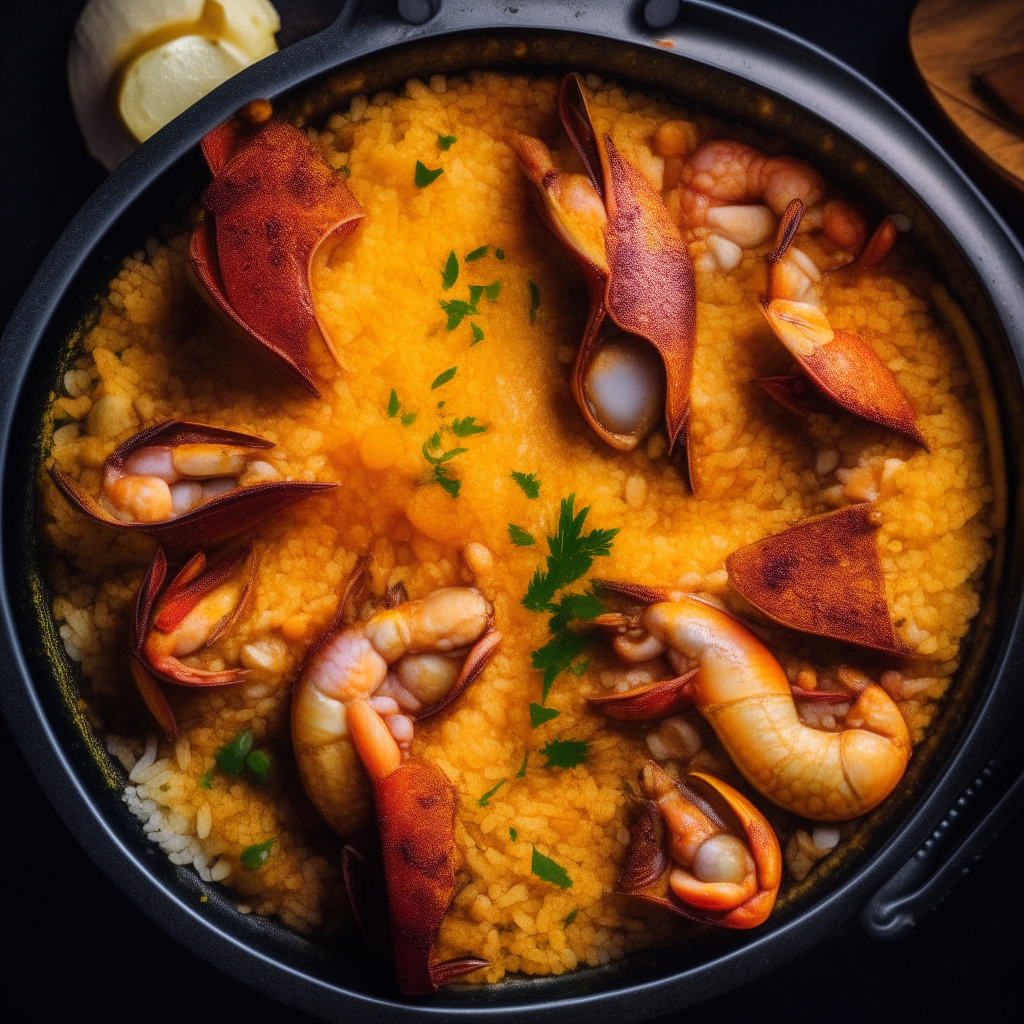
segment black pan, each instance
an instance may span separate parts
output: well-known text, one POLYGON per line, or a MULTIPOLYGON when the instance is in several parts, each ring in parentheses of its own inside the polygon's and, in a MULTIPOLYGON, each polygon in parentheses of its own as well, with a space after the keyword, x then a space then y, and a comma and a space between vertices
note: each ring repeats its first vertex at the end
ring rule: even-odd
POLYGON ((914 222, 913 239, 972 320, 982 340, 980 355, 995 386, 997 435, 1017 437, 1024 417, 1024 255, 989 205, 921 128, 869 83, 820 50, 762 22, 707 4, 662 0, 620 5, 540 0, 455 2, 401 1, 406 13, 434 16, 418 27, 401 18, 394 7, 350 0, 332 27, 246 70, 158 133, 106 180, 67 229, 39 271, 0 341, 0 459, 3 463, 0 532, 0 656, 8 667, 1 698, 10 726, 50 800, 96 862, 144 911, 189 948, 238 978, 281 1000, 333 1019, 401 1020, 440 1014, 485 1015, 496 1020, 637 1020, 687 1006, 756 977, 825 938, 856 912, 875 935, 895 935, 936 899, 982 841, 1021 801, 1019 781, 956 836, 950 813, 971 817, 973 794, 998 770, 1003 734, 1022 702, 1015 671, 1023 655, 1020 501, 1023 456, 1014 446, 1000 461, 1008 483, 1009 517, 957 684, 900 788, 872 818, 869 843, 849 853, 823 883, 816 875, 796 888, 765 926, 752 933, 716 935, 699 944, 654 951, 558 978, 512 981, 488 988, 448 989, 427 1000, 398 999, 389 971, 357 948, 313 943, 272 922, 238 915, 217 886, 205 886, 190 869, 175 868, 147 839, 119 799, 119 776, 73 708, 75 678, 53 626, 37 553, 35 473, 42 451, 38 422, 67 354, 66 342, 119 261, 173 210, 183 211, 206 179, 195 145, 203 134, 249 99, 264 97, 313 121, 348 95, 394 86, 413 76, 486 67, 591 71, 781 135, 827 174, 886 209, 907 212, 914 222), (322 84, 330 71, 345 72, 332 86, 322 84))

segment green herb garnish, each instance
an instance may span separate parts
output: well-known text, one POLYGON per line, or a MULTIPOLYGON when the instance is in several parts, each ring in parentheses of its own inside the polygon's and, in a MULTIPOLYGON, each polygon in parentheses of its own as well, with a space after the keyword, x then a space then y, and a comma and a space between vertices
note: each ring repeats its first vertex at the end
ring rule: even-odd
POLYGON ((471 347, 484 339, 484 333, 480 327, 475 322, 471 322, 472 339, 470 346, 471 347))
POLYGON ((574 582, 588 572, 595 557, 609 556, 612 541, 619 531, 596 529, 583 535, 582 528, 590 509, 589 505, 574 515, 575 494, 561 501, 557 534, 547 538, 550 554, 546 559, 547 567, 545 571, 538 568, 531 580, 521 604, 530 610, 559 612, 559 608, 552 603, 556 592, 574 582))
POLYGON ((495 257, 499 260, 504 260, 505 254, 503 250, 498 247, 495 251, 495 257))
POLYGON ((516 778, 521 778, 525 777, 529 754, 528 752, 524 754, 524 758, 521 766, 519 770, 516 775, 516 778))
POLYGON ((215 755, 216 766, 226 773, 232 775, 239 775, 245 767, 247 756, 253 748, 253 735, 252 730, 245 730, 238 734, 226 744, 218 749, 215 755))
POLYGON ((589 746, 586 742, 570 740, 555 739, 547 743, 540 752, 547 760, 546 767, 572 768, 586 762, 589 751, 589 746))
POLYGON ((457 370, 457 366, 453 366, 439 374, 434 380, 431 385, 431 390, 434 390, 452 380, 456 374, 457 370))
POLYGON ((442 284, 443 290, 449 290, 453 287, 457 280, 459 275, 459 262, 454 250, 451 250, 449 254, 444 268, 442 272, 442 284))
POLYGON ((453 421, 452 428, 453 433, 459 437, 465 437, 485 432, 487 428, 484 426, 476 423, 475 417, 471 416, 460 419, 457 418, 453 421))
POLYGON ((214 776, 214 770, 211 768, 200 777, 198 781, 199 786, 207 790, 211 790, 214 776))
POLYGON ((508 531, 511 542, 515 545, 523 547, 530 546, 535 544, 535 539, 523 528, 515 524, 508 523, 508 531))
POLYGON ((450 135, 446 135, 444 136, 438 135, 437 140, 438 144, 441 149, 446 151, 450 149, 451 145, 457 141, 457 137, 450 135))
POLYGON ((443 172, 443 168, 432 169, 428 169, 421 161, 417 160, 414 175, 415 185, 420 188, 426 187, 436 180, 443 172))
POLYGON ((510 827, 509 831, 510 837, 512 842, 516 842, 518 838, 518 831, 514 827, 510 827))
POLYGON ((542 880, 552 883, 563 889, 567 889, 573 884, 571 879, 563 867, 553 860, 542 854, 534 847, 532 855, 531 872, 542 880))
POLYGON ((592 642, 589 635, 581 633, 576 633, 567 629, 559 632, 545 645, 533 651, 531 662, 533 668, 543 671, 542 703, 544 702, 554 681, 560 673, 568 669, 573 660, 589 648, 592 642))
POLYGON ((398 413, 400 409, 400 403, 396 392, 393 388, 390 393, 390 396, 387 407, 387 414, 389 418, 394 418, 398 413))
POLYGON ((535 321, 536 313, 539 308, 540 302, 540 293, 538 285, 533 280, 528 281, 530 297, 529 318, 532 325, 535 321))
POLYGON ((473 313, 477 312, 477 305, 487 286, 479 285, 469 285, 470 303, 473 313))
POLYGON ((475 305, 459 299, 439 300, 439 304, 448 316, 446 327, 449 332, 456 329, 467 315, 473 315, 477 312, 475 305))
POLYGON ((554 709, 544 707, 541 705, 531 702, 530 707, 531 728, 535 728, 559 716, 560 712, 554 709))
POLYGON ((351 177, 351 172, 350 168, 346 165, 342 165, 334 169, 336 173, 340 174, 347 179, 351 177))
POLYGON ((261 785, 266 782, 270 766, 270 760, 267 754, 260 750, 254 750, 246 757, 246 766, 254 777, 257 783, 261 785))
POLYGON ((555 613, 549 621, 549 629, 556 634, 567 627, 571 621, 591 621, 606 611, 604 604, 591 594, 567 594, 553 607, 555 613))
POLYGON ((578 677, 582 676, 590 665, 593 659, 590 657, 568 668, 569 672, 578 677))
POLYGON ((448 469, 445 464, 453 458, 468 451, 466 448, 456 448, 447 451, 438 456, 432 455, 430 450, 435 450, 441 447, 440 433, 436 431, 422 447, 422 451, 425 458, 432 466, 434 480, 438 483, 454 498, 458 497, 461 486, 461 481, 448 476, 448 469))
POLYGON ((490 790, 478 798, 477 802, 479 807, 485 807, 488 805, 489 801, 505 783, 507 779, 503 778, 490 790))
POLYGON ((417 416, 416 412, 403 414, 401 417, 401 421, 402 425, 407 427, 411 425, 415 422, 417 416))
POLYGON ((487 254, 489 246, 483 245, 467 254, 464 258, 465 262, 470 262, 478 260, 484 257, 487 254))
POLYGON ((578 913, 578 909, 574 909, 571 913, 564 918, 563 923, 565 926, 569 926, 574 922, 576 918, 578 913))
POLYGON ((513 470, 511 477, 524 492, 529 499, 534 499, 538 497, 541 483, 533 473, 527 475, 513 470))
POLYGON ((256 870, 262 867, 269 859, 272 847, 276 841, 276 837, 272 837, 264 842, 247 847, 240 853, 240 860, 243 866, 250 870, 256 870))
POLYGON ((497 301, 502 285, 502 281, 498 280, 484 286, 484 290, 489 302, 493 303, 497 301))

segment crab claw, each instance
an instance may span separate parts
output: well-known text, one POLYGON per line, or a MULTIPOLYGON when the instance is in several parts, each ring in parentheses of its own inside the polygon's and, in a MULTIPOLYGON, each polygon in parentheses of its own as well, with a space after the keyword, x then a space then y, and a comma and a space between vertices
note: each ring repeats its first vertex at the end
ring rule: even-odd
POLYGON ((875 535, 879 515, 865 502, 805 520, 788 529, 742 548, 727 557, 726 566, 732 586, 748 602, 771 619, 793 629, 898 654, 910 653, 896 635, 890 616, 875 535))
MULTIPOLYGON (((312 495, 336 487, 335 483, 260 479, 253 471, 260 452, 275 446, 261 437, 186 421, 169 420, 142 431, 116 448, 104 462, 102 492, 97 499, 59 469, 51 469, 53 481, 69 503, 93 519, 121 530, 150 535, 163 546, 178 552, 199 546, 210 547, 250 529, 264 519, 312 495)), ((272 466, 261 464, 272 475, 272 466)))
MULTIPOLYGON (((761 311, 774 334, 797 360, 808 377, 834 403, 862 418, 889 428, 928 448, 927 444, 917 425, 914 411, 889 370, 869 345, 858 336, 846 331, 832 328, 825 314, 814 304, 781 297, 777 279, 783 271, 787 252, 803 215, 803 202, 794 198, 781 219, 775 248, 767 257, 772 266, 768 294, 762 298, 761 311)), ((883 243, 875 243, 878 232, 867 245, 878 249, 883 243)))
POLYGON ((631 838, 617 891, 661 906, 691 920, 713 926, 737 929, 753 928, 766 920, 774 905, 781 879, 781 852, 777 838, 763 816, 745 797, 720 779, 701 773, 691 773, 684 784, 678 784, 653 761, 648 761, 641 774, 641 788, 645 798, 631 838))
MULTIPOLYGON (((207 215, 194 229, 190 246, 191 265, 200 283, 218 308, 253 340, 276 356, 315 396, 320 394, 313 380, 310 353, 311 338, 319 332, 330 344, 315 315, 309 271, 315 250, 330 236, 343 237, 353 231, 364 214, 342 178, 325 163, 304 133, 283 121, 268 119, 253 127, 254 114, 243 111, 208 134, 201 145, 214 179, 201 197, 207 215)), ((270 114, 268 103, 258 116, 270 114)))
POLYGON ((571 377, 574 397, 588 424, 601 439, 618 450, 633 450, 663 419, 672 453, 677 452, 688 476, 689 401, 696 325, 694 273, 689 251, 660 197, 641 172, 622 156, 609 137, 600 138, 595 134, 580 76, 571 73, 561 81, 558 108, 565 131, 582 159, 586 175, 557 172, 545 144, 521 135, 512 141, 525 174, 535 187, 544 221, 580 263, 589 287, 592 304, 571 377))
POLYGON ((456 791, 445 774, 433 764, 417 761, 402 761, 401 751, 380 715, 363 699, 348 704, 347 715, 353 741, 373 784, 388 897, 392 945, 401 993, 411 996, 433 992, 462 974, 488 966, 488 962, 471 956, 437 963, 432 947, 455 893, 456 851, 454 833, 456 791))

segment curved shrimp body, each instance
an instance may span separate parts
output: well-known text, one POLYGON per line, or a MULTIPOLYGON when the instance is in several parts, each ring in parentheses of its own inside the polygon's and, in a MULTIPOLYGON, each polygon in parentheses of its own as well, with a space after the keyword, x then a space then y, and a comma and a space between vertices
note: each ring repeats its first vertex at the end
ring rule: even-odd
POLYGON ((389 734, 400 747, 412 742, 413 719, 438 710, 479 672, 497 644, 498 633, 488 632, 492 613, 491 605, 479 591, 471 588, 448 588, 379 612, 364 622, 333 634, 311 655, 296 686, 292 699, 291 726, 296 759, 306 790, 328 824, 343 837, 355 835, 371 818, 370 789, 353 741, 347 714, 356 701, 367 702, 387 726, 389 734))
POLYGON ((767 648, 748 630, 728 614, 694 597, 681 597, 675 601, 652 604, 640 616, 643 627, 672 652, 698 663, 692 686, 694 704, 715 731, 734 764, 755 789, 780 807, 814 820, 839 821, 863 814, 881 802, 902 778, 912 749, 909 734, 900 711, 882 688, 869 684, 849 710, 843 732, 823 732, 807 726, 799 719, 786 674, 767 648))

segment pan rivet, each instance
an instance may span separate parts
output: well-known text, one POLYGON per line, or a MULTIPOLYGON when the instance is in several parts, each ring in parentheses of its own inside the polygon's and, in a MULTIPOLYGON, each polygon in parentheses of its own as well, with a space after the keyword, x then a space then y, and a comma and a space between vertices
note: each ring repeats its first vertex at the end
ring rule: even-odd
POLYGON ((436 15, 440 7, 440 0, 398 0, 397 4, 399 15, 406 21, 412 24, 423 24, 436 15))
POLYGON ((680 12, 680 0, 647 0, 644 6, 643 13, 644 20, 649 27, 655 29, 661 29, 669 26, 675 21, 680 12))

